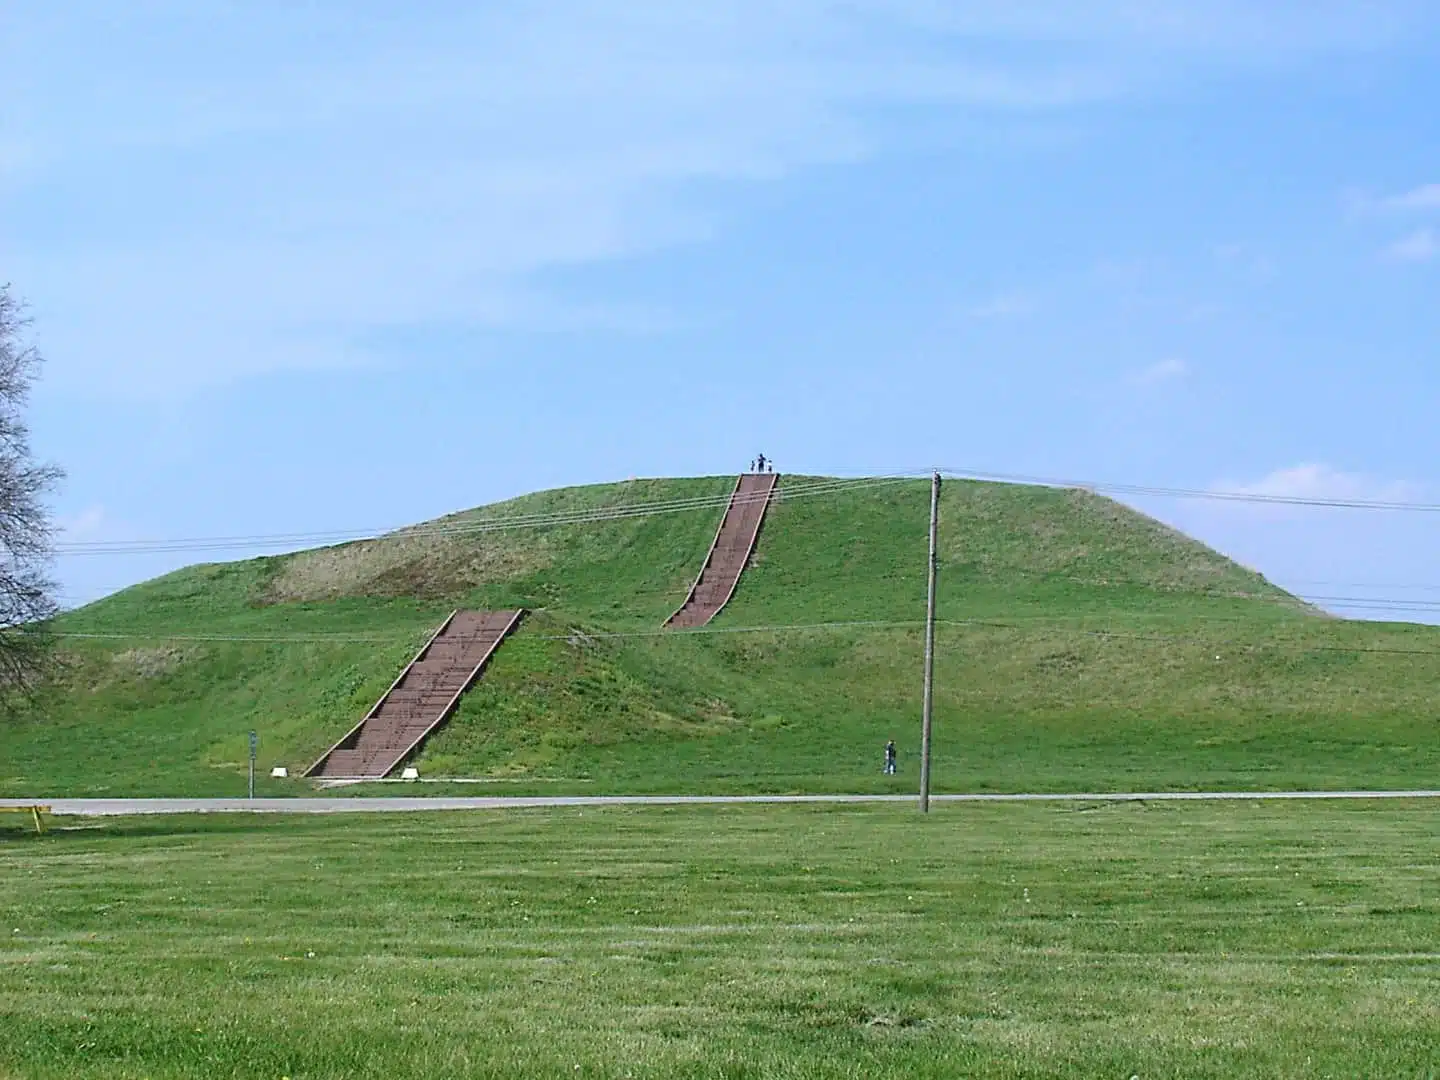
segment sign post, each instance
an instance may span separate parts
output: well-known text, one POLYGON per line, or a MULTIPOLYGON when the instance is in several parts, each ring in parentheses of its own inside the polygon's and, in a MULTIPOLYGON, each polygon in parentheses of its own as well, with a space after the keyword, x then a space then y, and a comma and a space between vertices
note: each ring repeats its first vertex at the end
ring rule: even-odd
POLYGON ((249 761, 248 784, 248 797, 253 800, 255 793, 255 767, 258 745, 258 733, 252 729, 249 733, 249 761))

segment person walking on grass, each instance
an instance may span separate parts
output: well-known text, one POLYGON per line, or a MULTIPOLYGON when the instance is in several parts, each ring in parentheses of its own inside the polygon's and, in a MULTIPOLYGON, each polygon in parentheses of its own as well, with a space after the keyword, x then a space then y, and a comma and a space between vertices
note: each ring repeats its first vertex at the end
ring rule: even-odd
POLYGON ((886 743, 884 750, 884 766, 883 771, 885 775, 896 775, 896 748, 893 738, 886 743))

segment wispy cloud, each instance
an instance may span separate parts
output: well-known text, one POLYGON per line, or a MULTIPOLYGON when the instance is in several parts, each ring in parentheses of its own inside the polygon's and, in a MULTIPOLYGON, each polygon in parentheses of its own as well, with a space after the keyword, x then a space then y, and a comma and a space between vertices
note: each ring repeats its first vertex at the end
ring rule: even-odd
POLYGON ((1172 356, 1131 374, 1128 381, 1133 385, 1143 387, 1152 387, 1181 380, 1190 374, 1190 365, 1182 358, 1172 356))
POLYGON ((999 294, 966 308, 964 312, 967 318, 978 320, 1000 320, 1020 318, 1035 313, 1038 308, 1038 301, 1033 295, 1017 292, 999 294))
POLYGON ((1404 262, 1428 262, 1440 254, 1440 233, 1431 228, 1422 228, 1394 242, 1385 251, 1386 256, 1392 260, 1404 262))
POLYGON ((1427 183, 1399 192, 1377 194, 1375 191, 1356 188, 1348 189, 1342 193, 1342 204, 1347 215, 1354 219, 1369 219, 1427 212, 1440 209, 1440 184, 1427 183))
POLYGON ((1400 210, 1440 210, 1440 184, 1427 184, 1415 188, 1407 192, 1387 198, 1384 204, 1390 208, 1400 210))
POLYGON ((1274 470, 1260 479, 1248 482, 1221 482, 1212 486, 1214 490, 1283 498, 1383 501, 1406 501, 1418 498, 1422 492, 1417 486, 1406 481, 1380 479, 1366 474, 1341 471, 1322 463, 1308 463, 1274 470))
MULTIPOLYGON (((1209 486, 1213 491, 1291 500, 1387 502, 1422 502, 1426 496, 1424 487, 1412 482, 1341 470, 1327 464, 1312 462, 1276 469, 1257 479, 1246 480, 1222 479, 1209 486)), ((1214 522, 1262 522, 1268 525, 1303 521, 1317 513, 1343 513, 1347 511, 1268 502, 1248 502, 1218 500, 1205 503, 1198 520, 1214 522)))
MULTIPOLYGON (((25 201, 17 211, 34 237, 52 221, 58 240, 6 251, 46 327, 53 380, 122 395, 178 393, 270 370, 358 365, 372 360, 364 344, 377 328, 436 323, 527 329, 586 324, 613 330, 660 328, 685 315, 658 311, 636 324, 635 303, 557 293, 554 273, 706 241, 718 227, 695 185, 776 180, 815 166, 857 162, 886 152, 875 116, 893 107, 932 106, 989 120, 1059 114, 1124 99, 1196 72, 1371 49, 1398 39, 1405 27, 1406 0, 1250 3, 1246 0, 1100 0, 1082 7, 1056 0, 1008 6, 974 0, 736 1, 588 0, 572 5, 417 6, 407 17, 333 4, 155 2, 118 9, 99 0, 62 5, 20 0, 6 27, 19 44, 1 77, 27 89, 0 140, 0 178, 25 201), (126 212, 108 220, 93 208, 121 200, 126 212), (86 230, 61 227, 84 216, 86 230)), ((1013 297, 989 317, 1023 314, 1013 297)))
POLYGON ((73 516, 58 519, 57 524, 62 534, 62 540, 69 542, 95 538, 108 522, 105 508, 101 505, 95 504, 73 516))
POLYGON ((1036 42, 1159 50, 1175 56, 1204 55, 1281 61, 1297 56, 1369 50, 1392 43, 1414 27, 1417 17, 1416 5, 1406 0, 1324 0, 1271 0, 1263 5, 1244 0, 1163 0, 1139 5, 1131 0, 1093 0, 1081 6, 1067 0, 1032 0, 1024 4, 1001 4, 983 0, 873 0, 859 5, 906 11, 935 27, 976 36, 999 36, 1036 42))
POLYGON ((1274 262, 1269 256, 1247 245, 1236 243, 1228 243, 1215 246, 1212 250, 1216 263, 1229 272, 1253 282, 1264 282, 1275 278, 1276 268, 1274 262))

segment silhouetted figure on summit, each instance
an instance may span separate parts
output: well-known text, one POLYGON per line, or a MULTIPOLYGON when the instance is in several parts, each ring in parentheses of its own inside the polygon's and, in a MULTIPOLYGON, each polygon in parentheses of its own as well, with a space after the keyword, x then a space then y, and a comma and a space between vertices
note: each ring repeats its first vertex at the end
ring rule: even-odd
POLYGON ((756 458, 756 471, 763 473, 766 469, 767 461, 763 453, 756 458))

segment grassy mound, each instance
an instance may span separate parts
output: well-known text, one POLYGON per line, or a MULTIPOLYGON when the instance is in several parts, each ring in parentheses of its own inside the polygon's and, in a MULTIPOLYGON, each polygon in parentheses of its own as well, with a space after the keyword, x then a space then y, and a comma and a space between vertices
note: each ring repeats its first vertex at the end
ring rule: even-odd
MULTIPOLYGON (((607 485, 540 493, 371 541, 264 559, 189 568, 123 592, 62 618, 67 668, 28 713, 0 723, 0 794, 227 794, 243 790, 246 731, 261 732, 261 764, 301 770, 363 714, 450 608, 526 607, 534 613, 419 759, 422 775, 496 779, 512 790, 908 790, 914 786, 929 482, 835 483, 786 476, 738 594, 708 633, 658 633, 700 567, 733 480, 723 477, 607 485), (878 776, 879 746, 892 735, 901 747, 901 776, 878 776), (626 507, 666 510, 628 517, 626 507)), ((1111 501, 1083 492, 947 481, 942 506, 935 777, 938 788, 1061 789, 1426 785, 1440 762, 1440 743, 1429 711, 1440 672, 1440 630, 1323 617, 1217 553, 1111 501)), ((265 791, 298 791, 304 784, 264 781, 265 791)))

